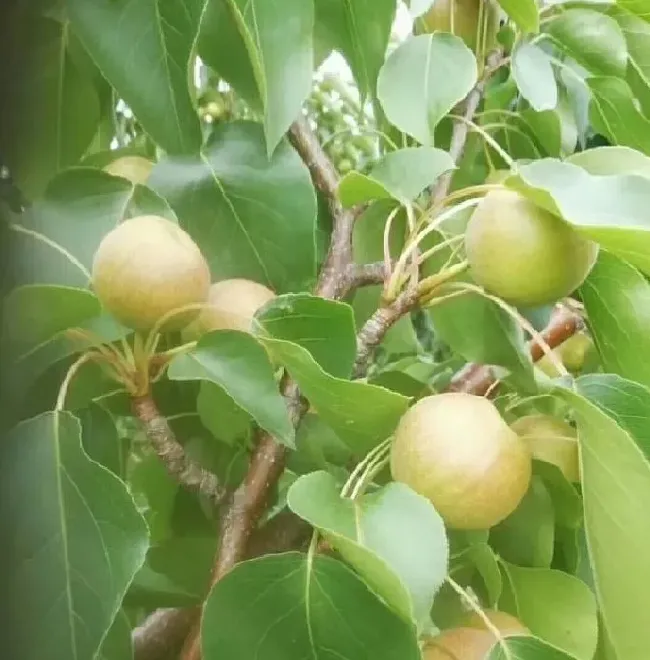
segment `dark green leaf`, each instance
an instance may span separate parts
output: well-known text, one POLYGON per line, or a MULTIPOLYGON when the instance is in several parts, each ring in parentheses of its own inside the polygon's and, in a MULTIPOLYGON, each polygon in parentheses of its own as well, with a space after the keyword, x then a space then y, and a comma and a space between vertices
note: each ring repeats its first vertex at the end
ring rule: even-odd
POLYGON ((650 582, 650 564, 647 559, 647 544, 650 537, 650 519, 647 514, 647 503, 650 499, 650 465, 631 436, 610 417, 579 394, 559 388, 556 392, 571 405, 577 420, 580 451, 585 524, 590 561, 600 607, 616 653, 621 658, 643 657, 650 645, 650 629, 647 624, 646 612, 650 604, 650 592, 645 588, 650 582))
POLYGON ((9 167, 14 180, 23 193, 32 199, 41 193, 50 178, 58 171, 77 162, 91 142, 99 120, 99 101, 93 84, 79 69, 68 51, 69 31, 67 24, 44 17, 30 16, 11 20, 11 37, 7 32, 0 45, 0 56, 2 63, 0 82, 5 100, 0 111, 0 139, 4 164, 9 167))
POLYGON ((579 658, 592 658, 595 652, 598 638, 597 604, 594 595, 586 585, 576 578, 560 571, 536 568, 524 568, 510 564, 504 564, 517 604, 517 612, 514 612, 535 636, 579 658))
POLYGON ((522 95, 536 111, 553 110, 558 104, 558 91, 550 57, 545 51, 533 44, 522 42, 515 50, 512 55, 512 74, 522 95))
POLYGON ((82 429, 82 444, 85 452, 92 459, 109 470, 118 477, 122 478, 125 470, 127 449, 124 440, 120 438, 114 419, 109 412, 96 403, 93 403, 89 406, 79 411, 78 416, 82 429))
POLYGON ((223 388, 234 401, 238 405, 249 413, 261 427, 276 437, 279 442, 294 447, 294 432, 285 403, 279 392, 272 367, 264 350, 256 340, 247 333, 236 331, 223 330, 209 333, 202 338, 194 349, 187 353, 178 355, 171 362, 168 369, 169 378, 176 380, 208 380, 223 388))
POLYGON ((96 660, 132 660, 133 656, 133 652, 131 638, 131 627, 128 618, 124 612, 120 611, 116 617, 112 625, 103 641, 96 660))
POLYGON ((559 14, 548 23, 546 30, 565 51, 580 64, 593 74, 607 76, 624 76, 627 63, 627 48, 624 35, 615 20, 604 14, 594 10, 579 8, 570 8, 559 14))
POLYGON ((198 414, 204 426, 218 440, 231 444, 239 440, 243 440, 248 437, 253 420, 249 414, 239 406, 235 402, 223 389, 210 381, 204 380, 201 384, 196 404, 198 414))
POLYGON ((329 660, 333 658, 348 658, 358 660, 419 660, 420 654, 414 629, 396 615, 344 564, 331 558, 317 555, 313 557, 292 552, 240 563, 213 587, 204 609, 202 631, 202 649, 205 660, 216 660, 220 658, 253 658, 257 656, 266 660, 286 660, 290 658, 310 658, 314 660, 329 660))
POLYGON ((288 294, 277 298, 267 305, 256 316, 263 335, 291 342, 300 346, 307 350, 322 369, 332 376, 343 378, 350 378, 356 353, 356 341, 354 320, 352 309, 346 304, 305 294, 288 294))
POLYGON ((123 597, 134 575, 143 563, 148 544, 146 526, 124 484, 107 470, 87 458, 81 447, 81 426, 70 413, 49 412, 20 424, 4 439, 0 505, 5 532, 13 541, 2 545, 2 563, 5 568, 4 592, 11 595, 11 607, 5 620, 5 648, 18 650, 23 660, 81 660, 94 657, 120 608, 123 597))
POLYGON ((539 17, 538 8, 535 0, 498 0, 499 4, 508 15, 517 25, 523 32, 537 32, 539 29, 539 17))
POLYGON ((205 62, 221 74, 237 91, 257 105, 263 111, 267 153, 272 154, 292 122, 299 116, 302 104, 311 89, 313 60, 312 41, 314 22, 314 4, 300 0, 286 0, 276 3, 269 3, 258 0, 212 0, 208 5, 199 40, 199 51, 205 62))
POLYGON ((377 94, 387 118, 400 130, 410 135, 426 146, 433 145, 435 128, 442 118, 473 88, 477 78, 477 65, 475 56, 459 37, 446 33, 436 33, 409 37, 389 55, 380 72, 377 84, 377 94))
POLYGON ((360 382, 353 382, 333 377, 322 370, 306 349, 290 342, 262 337, 261 341, 265 344, 275 360, 284 365, 298 384, 302 393, 310 402, 319 415, 351 449, 355 455, 363 455, 390 435, 408 406, 408 399, 383 388, 360 382))
POLYGON ((166 198, 178 215, 181 224, 198 243, 209 262, 214 280, 236 277, 244 277, 271 287, 278 293, 306 289, 315 278, 315 245, 316 199, 308 171, 296 153, 284 142, 278 147, 270 160, 267 158, 262 127, 251 122, 222 123, 215 128, 200 157, 181 157, 165 159, 155 166, 147 183, 166 198))
POLYGON ((441 174, 454 168, 453 161, 448 153, 439 149, 424 147, 402 149, 388 153, 372 167, 368 175, 354 171, 347 174, 339 183, 339 195, 342 203, 347 207, 377 199, 392 198, 404 204, 411 202, 428 186, 432 184, 441 174))
POLYGON ((539 476, 543 482, 552 500, 556 523, 570 529, 576 529, 582 522, 582 504, 580 496, 573 484, 568 481, 560 469, 555 465, 546 461, 536 460, 533 464, 534 474, 539 476))
POLYGON ((531 636, 520 637, 516 636, 504 638, 502 646, 498 644, 494 646, 486 660, 578 660, 574 657, 559 649, 531 636), (503 646, 508 650, 504 651, 503 646))
POLYGON ((296 444, 297 448, 289 457, 289 469, 298 474, 305 474, 314 470, 331 468, 332 465, 339 466, 346 466, 352 459, 352 454, 349 449, 332 430, 317 414, 308 412, 302 419, 297 430, 296 444))
POLYGON ((650 285, 644 276, 631 265, 609 253, 601 251, 597 263, 580 290, 581 297, 587 311, 590 330, 605 370, 650 387, 650 285))
POLYGON ((434 596, 444 581, 447 574, 449 552, 444 525, 439 515, 427 500, 402 484, 393 483, 355 500, 341 497, 339 483, 328 472, 320 471, 301 477, 291 486, 287 498, 288 505, 294 512, 320 531, 329 542, 366 580, 373 589, 401 616, 421 627, 429 618, 434 596))
POLYGON ((199 150, 201 143, 200 126, 189 88, 194 46, 206 0, 132 2, 131 0, 99 0, 89 3, 84 0, 66 0, 67 12, 75 32, 106 78, 130 107, 146 131, 169 153, 191 153, 199 150))

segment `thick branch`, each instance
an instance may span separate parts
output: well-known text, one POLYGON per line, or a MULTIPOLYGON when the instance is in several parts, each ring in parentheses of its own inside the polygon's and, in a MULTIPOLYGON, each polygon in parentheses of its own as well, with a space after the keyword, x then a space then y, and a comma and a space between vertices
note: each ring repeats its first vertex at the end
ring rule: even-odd
MULTIPOLYGON (((456 374, 447 388, 447 391, 471 393, 482 396, 493 386, 496 380, 491 369, 487 366, 469 363, 456 374)), ((541 336, 552 349, 558 346, 584 327, 583 321, 579 314, 565 307, 561 307, 555 311, 548 326, 542 331, 541 336)), ((529 344, 531 356, 534 362, 538 360, 545 354, 540 345, 534 341, 529 344)))
POLYGON ((180 484, 187 489, 198 493, 206 497, 216 504, 223 499, 226 491, 219 483, 216 476, 188 457, 183 447, 177 440, 165 417, 161 415, 151 395, 132 397, 132 405, 135 415, 142 423, 147 436, 157 454, 164 464, 169 474, 180 484))
POLYGON ((345 286, 345 275, 348 265, 352 263, 352 233, 356 214, 342 207, 338 197, 338 175, 332 163, 323 149, 305 117, 300 117, 292 125, 289 131, 289 138, 292 144, 308 168, 315 185, 325 197, 333 222, 333 229, 328 254, 320 273, 316 290, 316 294, 326 298, 340 298, 345 286))

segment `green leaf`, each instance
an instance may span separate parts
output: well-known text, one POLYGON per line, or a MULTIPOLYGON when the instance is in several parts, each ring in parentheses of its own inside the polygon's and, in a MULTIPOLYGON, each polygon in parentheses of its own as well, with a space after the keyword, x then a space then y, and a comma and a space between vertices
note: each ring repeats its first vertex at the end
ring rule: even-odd
POLYGON ((579 658, 593 658, 598 640, 598 624, 596 599, 590 589, 582 582, 576 578, 560 571, 540 568, 524 568, 510 564, 504 564, 517 604, 516 614, 535 636, 579 658))
POLYGON ((284 444, 294 447, 294 430, 284 401, 278 390, 272 367, 264 350, 254 338, 244 332, 225 330, 219 330, 204 335, 193 350, 187 353, 177 355, 168 366, 168 377, 173 380, 208 380, 223 388, 236 404, 249 413, 257 423, 284 444))
POLYGON ((88 287, 94 254, 103 237, 123 219, 144 212, 157 214, 174 221, 175 217, 164 200, 142 186, 134 186, 125 180, 91 168, 72 168, 58 174, 50 183, 42 198, 36 201, 19 219, 20 224, 13 225, 12 252, 15 256, 12 273, 18 283, 33 284, 54 284, 77 287, 88 287))
POLYGON ((347 466, 353 458, 349 449, 332 430, 317 414, 308 412, 303 417, 297 430, 296 444, 297 448, 288 458, 288 468, 297 474, 303 474, 320 469, 329 469, 333 466, 347 466))
POLYGON ((647 624, 646 612, 650 606, 650 594, 645 586, 650 582, 650 564, 647 559, 647 544, 650 537, 650 520, 647 514, 647 503, 650 499, 650 465, 631 436, 612 419, 593 404, 575 392, 558 388, 557 394, 572 406, 577 422, 580 451, 585 527, 591 567, 602 614, 616 652, 620 658, 643 657, 650 645, 650 629, 647 624))
POLYGON ((239 440, 243 440, 248 437, 253 419, 249 414, 234 402, 232 398, 220 387, 209 381, 202 381, 196 403, 197 411, 202 423, 210 432, 217 439, 228 444, 232 444, 239 440))
POLYGON ((407 398, 378 386, 336 378, 323 371, 307 350, 300 346, 286 341, 268 338, 260 338, 275 360, 284 365, 299 386, 302 393, 310 402, 319 415, 351 449, 358 456, 363 455, 390 435, 409 405, 407 398))
POLYGON ((353 74, 362 97, 374 96, 379 72, 384 60, 396 11, 396 4, 394 0, 376 0, 371 4, 360 2, 348 2, 344 0, 315 0, 316 21, 315 28, 316 39, 330 49, 339 51, 345 58, 353 74))
POLYGON ((269 3, 258 0, 212 0, 208 5, 199 40, 199 51, 204 61, 218 72, 238 91, 263 111, 267 153, 271 155, 292 123, 300 114, 302 104, 311 90, 313 59, 312 37, 314 25, 314 3, 300 0, 284 0, 278 3, 269 3))
POLYGON ((356 338, 353 314, 351 307, 343 303, 305 294, 288 294, 276 298, 256 314, 256 320, 263 334, 299 345, 308 351, 321 368, 330 375, 341 378, 350 378, 356 354, 356 338))
POLYGON ((531 636, 509 636, 503 640, 503 645, 496 644, 492 649, 486 660, 578 660, 574 657, 559 649, 531 636))
POLYGON ((340 497, 340 484, 328 472, 320 471, 302 477, 293 483, 287 495, 288 506, 297 514, 319 530, 329 542, 359 573, 368 583, 400 616, 421 626, 429 619, 434 597, 446 578, 449 552, 444 525, 439 515, 427 500, 402 484, 393 483, 355 500, 340 497))
POLYGON ((117 616, 103 641, 95 660, 132 660, 133 656, 133 651, 131 637, 131 626, 127 617, 124 611, 120 611, 117 616))
POLYGON ((546 461, 536 460, 533 463, 533 473, 541 478, 551 498, 557 525, 571 529, 579 527, 582 523, 582 502, 579 494, 573 484, 569 482, 560 469, 555 465, 546 461))
POLYGON ((379 199, 392 198, 404 204, 411 202, 428 186, 432 184, 441 174, 455 167, 450 155, 443 150, 427 147, 401 149, 388 153, 373 166, 368 175, 355 171, 351 172, 344 176, 340 182, 338 191, 341 202, 344 206, 351 207, 361 203, 379 199))
POLYGON ((616 0, 617 4, 624 9, 632 13, 637 15, 646 20, 650 20, 650 8, 647 0, 616 0))
POLYGON ((190 92, 192 57, 198 30, 207 0, 194 0, 167 2, 156 0, 142 3, 129 0, 99 0, 89 3, 84 0, 66 0, 67 13, 75 32, 102 73, 133 111, 145 130, 168 153, 193 153, 201 147, 201 134, 199 122, 190 92))
POLYGON ((87 407, 79 411, 77 415, 82 428, 82 443, 84 451, 93 460, 109 470, 118 477, 123 478, 126 466, 127 456, 127 449, 124 445, 124 441, 119 436, 115 421, 110 413, 96 403, 92 403, 87 407))
POLYGON ((622 31, 614 19, 598 11, 581 8, 570 8, 559 14, 548 23, 546 31, 569 55, 590 72, 595 75, 624 77, 627 64, 627 45, 622 31))
POLYGON ((264 557, 240 563, 214 586, 205 604, 202 629, 202 648, 204 660, 216 660, 220 658, 263 658, 267 660, 285 660, 289 658, 309 658, 315 660, 346 658, 382 660, 419 660, 420 653, 413 628, 398 617, 343 563, 325 556, 291 553, 264 557), (255 626, 242 626, 242 621, 254 622, 255 626))
POLYGON ((4 439, 0 507, 4 528, 12 542, 2 545, 2 563, 6 570, 4 589, 12 598, 12 606, 5 614, 5 648, 19 650, 23 660, 83 660, 94 657, 120 609, 123 597, 134 575, 143 563, 148 544, 147 528, 124 484, 107 470, 87 458, 81 446, 81 426, 70 413, 48 412, 20 424, 4 439))
POLYGON ((537 5, 535 0, 498 0, 499 4, 508 15, 517 25, 523 32, 539 32, 539 17, 537 5))
POLYGON ((554 546, 555 517, 552 499, 542 480, 534 474, 528 491, 515 511, 490 531, 490 543, 496 552, 507 561, 530 567, 550 567, 553 556, 554 546))
POLYGON ((265 284, 280 293, 308 288, 315 278, 316 197, 308 171, 296 153, 285 141, 276 149, 271 159, 267 158, 262 127, 251 122, 221 123, 215 128, 199 157, 180 157, 164 159, 155 166, 147 184, 166 198, 179 217, 180 223, 198 243, 209 262, 214 280, 242 277, 265 284))
POLYGON ((582 168, 593 175, 611 175, 636 174, 650 178, 650 158, 642 153, 629 147, 619 146, 605 146, 589 149, 569 156, 566 161, 582 168))
POLYGON ((604 370, 650 387, 650 284, 642 274, 631 265, 609 253, 601 251, 596 264, 579 292, 587 310, 589 328, 600 356, 604 370))
POLYGON ((647 178, 638 175, 594 176, 574 164, 551 159, 545 159, 520 167, 517 176, 508 179, 507 185, 518 189, 542 206, 571 224, 576 230, 614 254, 628 261, 646 273, 650 273, 650 224, 646 211, 650 202, 650 183, 647 178))
POLYGON ((647 133, 650 129, 650 121, 638 110, 632 91, 626 82, 620 78, 610 77, 593 77, 587 79, 587 83, 592 92, 592 100, 590 106, 590 118, 595 130, 608 138, 612 143, 631 147, 650 155, 650 137, 647 133))
POLYGON ((5 91, 6 101, 0 111, 0 138, 4 163, 10 170, 13 179, 24 194, 31 199, 40 194, 51 177, 58 171, 77 162, 93 139, 99 119, 99 100, 93 84, 76 65, 68 51, 69 31, 67 24, 40 16, 12 20, 11 36, 7 33, 0 46, 0 57, 3 65, 0 71, 0 84, 5 91))
POLYGON ((413 137, 426 147, 433 144, 435 128, 444 116, 471 91, 477 80, 477 65, 475 56, 460 38, 446 33, 436 33, 409 37, 389 55, 380 72, 377 84, 377 94, 388 120, 399 129, 413 137))
POLYGON ((512 57, 512 74, 522 95, 536 111, 553 110, 558 104, 558 91, 550 57, 546 52, 534 44, 523 42, 515 48, 512 57))

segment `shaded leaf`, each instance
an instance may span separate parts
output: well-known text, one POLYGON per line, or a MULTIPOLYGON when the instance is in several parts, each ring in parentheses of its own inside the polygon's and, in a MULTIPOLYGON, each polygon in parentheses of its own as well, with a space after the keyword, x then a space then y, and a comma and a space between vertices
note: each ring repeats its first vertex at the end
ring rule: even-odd
POLYGON ((148 544, 147 528, 124 484, 107 470, 87 458, 81 447, 80 423, 69 413, 50 412, 21 423, 4 439, 0 505, 3 523, 12 543, 2 545, 3 565, 6 569, 4 592, 11 595, 12 607, 6 613, 5 645, 10 649, 20 649, 20 657, 26 660, 81 660, 94 657, 120 609, 123 597, 134 575, 143 563, 148 544))
POLYGON ((202 649, 205 660, 216 660, 223 657, 244 658, 262 657, 266 660, 285 660, 290 657, 308 657, 314 660, 327 660, 334 657, 364 660, 419 660, 420 655, 414 630, 398 617, 344 564, 331 558, 317 555, 313 557, 293 552, 246 561, 239 564, 214 586, 207 600, 203 614, 202 649), (259 584, 266 587, 260 592, 259 584))
POLYGON ((536 459, 533 463, 533 472, 541 478, 552 501, 553 505, 555 521, 558 525, 571 529, 575 529, 582 524, 582 502, 578 492, 572 483, 568 481, 561 470, 554 464, 536 459))
POLYGON ((284 141, 275 151, 271 159, 267 158, 262 127, 251 122, 234 122, 217 125, 199 157, 180 157, 164 159, 155 166, 147 184, 165 197, 177 214, 181 225, 197 241, 210 265, 214 280, 242 277, 267 285, 278 293, 308 288, 315 277, 315 254, 316 198, 307 169, 293 149, 284 141))
POLYGON ((112 625, 102 643, 95 660, 132 660, 133 656, 133 651, 131 639, 131 626, 127 617, 124 611, 120 611, 116 617, 112 625))
POLYGON ((523 42, 512 53, 512 74, 522 95, 536 111, 553 110, 558 104, 558 91, 550 57, 546 52, 534 44, 523 42))
POLYGON ((387 118, 400 130, 410 135, 426 146, 433 145, 435 127, 440 121, 473 87, 477 79, 477 65, 475 56, 459 37, 446 33, 435 33, 410 37, 396 48, 388 57, 381 69, 377 84, 377 94, 387 118))
POLYGON ((206 0, 132 2, 131 0, 99 0, 89 3, 84 0, 66 0, 67 13, 76 33, 102 73, 133 111, 144 128, 162 148, 171 153, 189 153, 197 151, 201 144, 200 126, 189 88, 193 51, 206 0))
POLYGON ((517 25, 523 32, 537 32, 539 29, 539 15, 537 5, 535 0, 498 0, 499 4, 508 15, 517 25))
POLYGON ((297 431, 296 443, 297 449, 288 457, 288 468, 297 474, 305 474, 320 469, 328 469, 332 466, 345 466, 353 459, 352 454, 349 449, 334 432, 317 414, 307 412, 301 421, 297 431))
POLYGON ((109 470, 118 477, 123 478, 126 465, 126 455, 128 450, 123 439, 119 435, 115 421, 110 413, 96 403, 93 403, 81 410, 77 414, 82 430, 82 446, 87 455, 93 460, 109 470))
POLYGON ((234 401, 238 405, 249 413, 257 423, 284 444, 294 447, 294 430, 284 401, 278 390, 272 367, 264 350, 252 336, 244 332, 225 330, 219 330, 204 335, 193 350, 186 353, 175 356, 168 368, 168 377, 173 380, 208 380, 223 388, 234 401))
POLYGON ((231 444, 238 440, 243 440, 248 437, 253 420, 251 416, 243 409, 219 386, 210 381, 205 380, 201 382, 196 404, 198 414, 202 423, 214 437, 221 441, 231 444))
POLYGON ((428 620, 434 596, 443 583, 447 574, 449 552, 443 521, 430 503, 403 484, 391 483, 376 491, 355 500, 340 497, 341 486, 331 474, 322 471, 303 476, 291 485, 286 502, 294 512, 320 531, 329 542, 366 580, 373 589, 402 617, 421 626, 428 620))

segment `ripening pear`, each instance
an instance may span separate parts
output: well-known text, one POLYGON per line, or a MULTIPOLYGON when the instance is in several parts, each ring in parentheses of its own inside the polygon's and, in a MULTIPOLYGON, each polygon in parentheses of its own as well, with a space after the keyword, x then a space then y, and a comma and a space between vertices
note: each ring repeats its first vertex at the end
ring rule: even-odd
POLYGON ((111 162, 103 168, 107 173, 124 178, 135 184, 144 184, 147 180, 153 167, 154 163, 144 157, 132 155, 120 157, 111 162))

